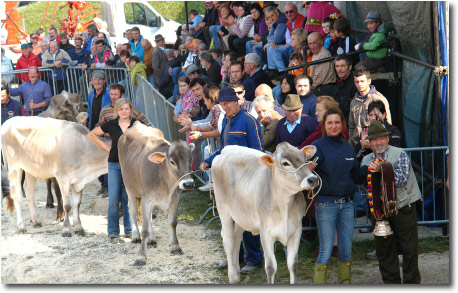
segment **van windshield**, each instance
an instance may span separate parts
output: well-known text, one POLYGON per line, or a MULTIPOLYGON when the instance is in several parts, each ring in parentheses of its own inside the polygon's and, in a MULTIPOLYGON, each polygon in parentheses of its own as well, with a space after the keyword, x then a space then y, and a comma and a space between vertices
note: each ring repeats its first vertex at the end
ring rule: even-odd
POLYGON ((125 13, 126 23, 130 24, 139 25, 144 25, 150 27, 157 27, 158 22, 157 19, 157 15, 152 11, 148 7, 141 3, 124 3, 124 9, 125 13))

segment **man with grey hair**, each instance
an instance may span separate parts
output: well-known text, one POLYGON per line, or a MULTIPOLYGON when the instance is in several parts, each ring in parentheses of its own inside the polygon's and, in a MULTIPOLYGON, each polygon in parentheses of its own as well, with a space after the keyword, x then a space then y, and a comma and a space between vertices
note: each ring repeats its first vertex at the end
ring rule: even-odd
POLYGON ((204 51, 208 50, 208 46, 204 43, 203 42, 199 44, 198 47, 198 52, 199 54, 203 52, 204 51))
POLYGON ((274 110, 274 100, 265 95, 260 95, 255 98, 253 102, 253 107, 258 115, 257 119, 261 125, 261 133, 266 152, 267 151, 273 153, 276 147, 276 129, 278 121, 284 117, 274 110))
POLYGON ((54 84, 51 82, 51 88, 53 91, 53 95, 61 93, 65 89, 66 71, 65 67, 72 64, 72 59, 65 50, 59 49, 59 44, 55 41, 50 41, 49 46, 49 50, 43 54, 43 59, 42 66, 53 69, 52 71, 48 71, 48 80, 52 80, 54 74, 54 78, 56 82, 56 88, 54 88, 54 84))
POLYGON ((260 84, 264 84, 262 83, 269 85, 272 89, 273 85, 271 80, 265 71, 260 67, 261 61, 259 56, 255 53, 250 53, 245 56, 244 66, 244 70, 245 72, 253 82, 254 86, 254 88, 257 88, 260 84))
POLYGON ((269 6, 265 11, 265 19, 268 19, 272 25, 272 26, 267 37, 267 44, 264 45, 263 50, 267 52, 268 67, 270 74, 269 76, 273 79, 280 79, 279 71, 280 73, 284 72, 286 66, 281 55, 282 51, 285 51, 287 25, 286 27, 287 17, 282 13, 274 6, 269 6))
MULTIPOLYGON (((316 96, 326 95, 329 96, 333 96, 334 84, 335 86, 336 78, 334 67, 334 62, 326 62, 310 66, 310 75, 313 81, 312 89, 316 96)), ((314 61, 326 58, 331 57, 330 52, 324 48, 324 42, 323 38, 321 34, 317 32, 314 32, 309 35, 307 39, 309 48, 312 54, 312 61, 314 61)))
POLYGON ((40 44, 41 54, 40 52, 37 56, 40 60, 41 61, 42 61, 42 57, 43 55, 49 48, 48 42, 43 40, 38 44, 40 44))
POLYGON ((214 61, 209 51, 204 51, 199 55, 200 61, 203 69, 204 67, 207 71, 208 83, 211 86, 217 86, 221 83, 222 77, 220 71, 221 73, 221 65, 217 62, 214 61))

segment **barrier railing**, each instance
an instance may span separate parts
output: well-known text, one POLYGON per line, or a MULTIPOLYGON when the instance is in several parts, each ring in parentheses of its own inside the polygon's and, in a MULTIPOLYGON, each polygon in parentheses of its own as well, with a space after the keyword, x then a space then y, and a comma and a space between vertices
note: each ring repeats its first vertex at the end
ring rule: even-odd
POLYGON ((83 104, 87 104, 88 95, 92 88, 92 83, 91 81, 94 70, 100 70, 105 72, 106 80, 106 85, 107 87, 113 83, 120 83, 125 89, 125 97, 133 99, 133 89, 130 76, 126 68, 96 68, 94 69, 88 68, 84 71, 81 66, 70 66, 66 69, 67 81, 67 85, 68 91, 75 93, 81 96, 83 104))
MULTIPOLYGON (((446 160, 445 156, 446 146, 439 147, 411 148, 403 149, 408 153, 410 160, 415 172, 422 196, 421 208, 418 212, 418 225, 439 225, 446 226, 449 222, 448 199, 448 192, 445 187, 446 173, 446 160)), ((162 130, 166 138, 172 141, 176 139, 186 140, 186 135, 177 131, 182 127, 173 120, 173 113, 174 105, 169 102, 142 77, 137 75, 138 86, 142 93, 140 97, 138 94, 135 101, 140 111, 142 111, 154 126, 162 130)), ((368 217, 370 212, 367 208, 366 213, 366 221, 363 223, 357 222, 355 216, 355 228, 371 227, 370 217, 368 217)), ((196 159, 195 164, 200 163, 203 139, 195 142, 197 151, 194 157, 196 159)), ((217 139, 207 139, 206 143, 211 145, 214 152, 218 147, 217 139)), ((310 223, 304 226, 302 230, 317 230, 310 223)), ((214 208, 210 207, 199 221, 201 224, 207 214, 214 208)), ((203 174, 195 174, 204 183, 203 174)))
MULTIPOLYGON (((7 83, 9 87, 15 87, 23 81, 28 81, 28 69, 21 69, 17 70, 3 72, 1 74, 1 78, 2 82, 7 83)), ((54 72, 52 69, 44 67, 38 67, 39 74, 39 78, 49 84, 51 89, 51 94, 56 95, 57 87, 54 72)))

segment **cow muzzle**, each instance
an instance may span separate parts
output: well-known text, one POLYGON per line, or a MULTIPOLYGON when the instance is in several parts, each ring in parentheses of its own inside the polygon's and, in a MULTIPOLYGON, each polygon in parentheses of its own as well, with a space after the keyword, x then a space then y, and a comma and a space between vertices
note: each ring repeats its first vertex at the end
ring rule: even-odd
POLYGON ((306 177, 301 181, 300 185, 302 189, 311 189, 317 186, 319 181, 317 176, 316 176, 312 174, 306 177))
POLYGON ((182 190, 188 190, 193 188, 194 186, 194 180, 192 179, 184 179, 179 181, 179 188, 182 190))

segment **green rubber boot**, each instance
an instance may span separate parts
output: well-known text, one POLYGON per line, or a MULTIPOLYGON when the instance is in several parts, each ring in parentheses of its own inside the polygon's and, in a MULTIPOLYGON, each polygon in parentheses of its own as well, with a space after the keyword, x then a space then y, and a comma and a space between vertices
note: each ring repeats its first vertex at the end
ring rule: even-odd
POLYGON ((313 284, 326 284, 327 282, 327 264, 319 264, 315 263, 314 269, 313 284))
POLYGON ((344 262, 338 261, 338 280, 339 284, 351 284, 351 262, 344 262))

